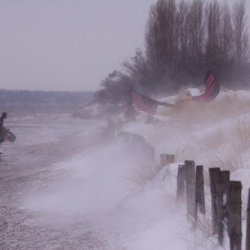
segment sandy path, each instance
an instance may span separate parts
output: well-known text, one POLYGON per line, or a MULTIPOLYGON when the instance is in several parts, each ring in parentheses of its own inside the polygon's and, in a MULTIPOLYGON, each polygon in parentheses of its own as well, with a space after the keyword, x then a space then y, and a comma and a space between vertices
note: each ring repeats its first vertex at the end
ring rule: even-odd
POLYGON ((17 136, 17 140, 14 144, 9 143, 5 143, 1 146, 4 152, 0 166, 0 250, 8 250, 21 249, 19 250, 38 249, 44 250, 51 249, 105 249, 106 243, 98 238, 95 233, 88 229, 80 223, 74 223, 68 226, 54 226, 44 222, 42 217, 37 219, 40 215, 21 208, 24 197, 27 191, 35 187, 41 189, 51 182, 66 175, 65 170, 60 172, 60 170, 54 171, 53 166, 68 159, 79 152, 83 151, 88 145, 89 141, 85 140, 86 136, 83 132, 93 125, 91 122, 87 123, 83 121, 74 119, 70 119, 66 115, 62 117, 51 116, 31 117, 26 117, 22 119, 10 120, 5 122, 6 127, 10 128, 17 136))

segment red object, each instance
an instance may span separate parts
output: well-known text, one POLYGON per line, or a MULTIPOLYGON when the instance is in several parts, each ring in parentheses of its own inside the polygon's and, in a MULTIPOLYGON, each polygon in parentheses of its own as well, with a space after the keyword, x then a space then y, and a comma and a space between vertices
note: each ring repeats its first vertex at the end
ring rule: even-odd
POLYGON ((131 88, 130 91, 130 95, 131 101, 135 106, 138 110, 143 111, 154 114, 156 111, 158 106, 156 102, 154 100, 142 95, 131 88))
POLYGON ((220 88, 220 86, 212 70, 209 70, 206 75, 205 80, 205 92, 202 94, 198 96, 193 96, 193 100, 207 101, 211 101, 215 99, 215 97, 219 94, 220 88))

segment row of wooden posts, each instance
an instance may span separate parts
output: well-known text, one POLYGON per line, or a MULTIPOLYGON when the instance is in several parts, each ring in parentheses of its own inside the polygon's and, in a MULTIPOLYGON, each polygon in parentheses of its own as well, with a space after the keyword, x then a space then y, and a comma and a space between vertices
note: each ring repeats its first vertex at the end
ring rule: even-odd
MULTIPOLYGON (((230 181, 230 171, 223 171, 219 168, 209 168, 211 200, 212 222, 212 234, 218 236, 218 243, 223 246, 224 237, 225 237, 224 233, 227 232, 230 242, 230 250, 242 250, 242 201, 241 197, 242 185, 240 181, 230 181)), ((196 166, 194 161, 186 160, 184 164, 178 166, 177 181, 177 202, 182 202, 186 196, 187 219, 196 227, 198 216, 199 213, 204 215, 206 212, 204 182, 204 168, 201 164, 196 166)), ((247 213, 246 246, 245 250, 250 250, 250 190, 249 188, 247 213)), ((175 156, 167 154, 160 154, 160 165, 165 166, 175 162, 175 156)))
POLYGON ((123 141, 126 147, 129 151, 131 153, 135 156, 140 158, 140 157, 147 160, 147 159, 152 160, 155 158, 155 149, 148 143, 146 141, 144 137, 136 134, 132 134, 127 132, 121 132, 118 134, 118 138, 121 138, 123 141))
MULTIPOLYGON (((242 185, 240 181, 234 181, 230 180, 230 171, 223 171, 219 168, 209 168, 211 200, 212 224, 212 234, 217 235, 219 244, 223 246, 226 231, 230 240, 230 250, 242 250, 242 198, 241 200, 242 185)), ((196 166, 194 161, 190 160, 186 160, 184 163, 178 166, 177 182, 177 202, 182 202, 186 199, 187 217, 188 221, 192 223, 196 228, 199 213, 203 215, 206 213, 204 182, 204 168, 201 164, 196 166)), ((153 160, 155 156, 155 149, 149 145, 142 136, 125 132, 121 132, 117 137, 121 137, 126 144, 133 153, 146 155, 153 160)), ((246 239, 246 250, 250 250, 250 190, 249 188, 247 214, 246 239)), ((175 156, 167 154, 160 154, 160 164, 162 167, 175 162, 175 156)))
MULTIPOLYGON (((219 244, 223 246, 225 235, 223 234, 227 233, 230 240, 230 250, 242 250, 242 200, 241 195, 242 189, 242 185, 240 181, 230 181, 230 171, 223 171, 219 168, 209 168, 209 169, 211 200, 212 224, 212 234, 217 235, 219 244)), ((177 201, 182 201, 186 195, 187 218, 196 226, 198 214, 206 214, 204 185, 204 168, 201 164, 196 166, 194 161, 186 160, 184 164, 178 166, 177 183, 177 201)), ((247 217, 246 242, 245 250, 250 250, 250 188, 249 190, 247 217)), ((169 164, 174 162, 168 162, 169 164)))

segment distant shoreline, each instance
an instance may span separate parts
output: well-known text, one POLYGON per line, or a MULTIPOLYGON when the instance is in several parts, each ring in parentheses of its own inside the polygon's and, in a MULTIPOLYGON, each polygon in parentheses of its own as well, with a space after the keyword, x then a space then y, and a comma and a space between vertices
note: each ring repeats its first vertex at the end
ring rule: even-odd
POLYGON ((78 92, 56 91, 39 91, 17 90, 8 90, 0 89, 0 105, 3 106, 41 106, 84 106, 92 100, 94 92, 88 92, 90 91, 82 92, 78 92))

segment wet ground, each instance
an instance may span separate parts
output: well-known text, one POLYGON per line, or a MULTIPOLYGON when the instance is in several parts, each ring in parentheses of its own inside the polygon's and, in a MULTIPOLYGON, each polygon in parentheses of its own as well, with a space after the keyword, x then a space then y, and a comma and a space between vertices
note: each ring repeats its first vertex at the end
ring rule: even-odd
MULTIPOLYGON (((30 190, 44 189, 48 184, 61 178, 67 178, 67 170, 55 169, 56 164, 64 161, 87 148, 89 141, 85 139, 84 130, 91 126, 93 122, 87 122, 82 120, 72 119, 67 114, 58 116, 54 115, 44 116, 25 116, 13 119, 6 120, 5 126, 17 135, 17 140, 13 143, 5 142, 1 147, 4 152, 1 158, 0 169, 0 250, 13 250, 17 249, 22 250, 52 250, 97 249, 111 249, 106 241, 100 238, 96 232, 75 218, 71 219, 71 223, 61 225, 48 223, 50 218, 41 214, 33 212, 23 208, 23 199, 30 190)), ((58 215, 49 215, 55 217, 58 215)))

